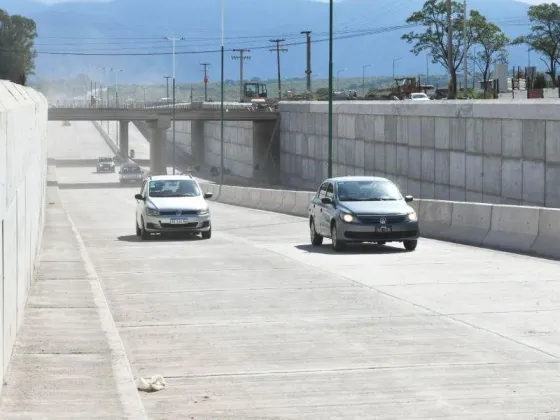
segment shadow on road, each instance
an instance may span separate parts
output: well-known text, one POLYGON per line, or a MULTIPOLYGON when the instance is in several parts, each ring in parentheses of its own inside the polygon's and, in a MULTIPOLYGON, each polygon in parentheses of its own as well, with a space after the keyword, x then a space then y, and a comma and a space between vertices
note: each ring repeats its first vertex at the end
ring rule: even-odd
POLYGON ((140 237, 135 235, 130 235, 118 236, 117 240, 125 242, 137 243, 140 242, 177 242, 194 241, 203 240, 200 236, 192 234, 166 234, 164 235, 151 235, 149 240, 144 240, 140 237))
POLYGON ((345 250, 341 252, 336 252, 331 248, 330 244, 325 244, 321 246, 314 246, 309 244, 303 245, 296 245, 295 247, 300 250, 311 253, 322 254, 337 254, 341 253, 356 254, 370 254, 374 255, 379 254, 385 254, 404 253, 407 251, 403 248, 397 248, 395 242, 395 246, 389 246, 373 244, 369 244, 348 244, 345 250))

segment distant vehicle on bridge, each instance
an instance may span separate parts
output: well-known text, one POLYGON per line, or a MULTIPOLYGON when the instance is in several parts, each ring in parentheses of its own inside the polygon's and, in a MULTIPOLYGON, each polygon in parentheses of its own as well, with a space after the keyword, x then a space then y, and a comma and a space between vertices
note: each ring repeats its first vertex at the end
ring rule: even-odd
POLYGON ((96 171, 97 173, 104 172, 110 172, 115 173, 115 163, 113 157, 98 157, 98 159, 96 167, 96 171))

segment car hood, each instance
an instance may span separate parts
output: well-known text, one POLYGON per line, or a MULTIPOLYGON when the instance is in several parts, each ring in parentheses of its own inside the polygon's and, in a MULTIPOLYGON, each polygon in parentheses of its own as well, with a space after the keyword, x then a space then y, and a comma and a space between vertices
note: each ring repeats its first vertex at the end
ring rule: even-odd
POLYGON ((405 214, 415 210, 407 204, 403 199, 399 201, 362 201, 358 202, 354 201, 345 201, 339 202, 339 207, 342 209, 346 209, 352 213, 361 215, 370 214, 380 215, 401 214, 405 214))
POLYGON ((196 210, 207 207, 206 203, 202 196, 195 197, 148 197, 146 202, 151 206, 160 211, 167 210, 196 210))

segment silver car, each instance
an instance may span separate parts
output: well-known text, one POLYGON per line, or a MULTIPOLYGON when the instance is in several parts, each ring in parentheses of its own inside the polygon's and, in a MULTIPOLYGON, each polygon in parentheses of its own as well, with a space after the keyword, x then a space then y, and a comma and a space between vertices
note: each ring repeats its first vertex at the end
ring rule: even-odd
POLYGON ((413 201, 413 196, 403 197, 396 186, 387 179, 378 177, 358 176, 330 178, 324 181, 311 201, 309 208, 309 221, 311 241, 314 246, 322 245, 324 237, 331 239, 333 248, 337 251, 343 249, 347 243, 375 242, 382 245, 392 241, 402 242, 407 251, 412 251, 416 249, 420 234, 416 211, 406 203, 413 201))
POLYGON ((137 201, 136 218, 136 234, 145 240, 150 238, 151 233, 175 233, 196 234, 200 233, 203 239, 211 239, 211 217, 209 207, 206 199, 212 197, 212 193, 203 193, 197 181, 191 175, 160 175, 156 176, 150 176, 144 180, 140 193, 134 196, 137 201))

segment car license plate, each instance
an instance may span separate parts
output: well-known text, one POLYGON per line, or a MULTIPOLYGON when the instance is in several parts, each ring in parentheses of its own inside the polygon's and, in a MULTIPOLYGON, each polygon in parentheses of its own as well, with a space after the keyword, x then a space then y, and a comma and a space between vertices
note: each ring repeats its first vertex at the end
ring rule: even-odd
POLYGON ((170 222, 172 224, 186 224, 190 221, 187 219, 171 219, 170 222))
POLYGON ((375 228, 375 232, 378 233, 391 233, 392 231, 392 227, 390 226, 376 226, 375 228))

